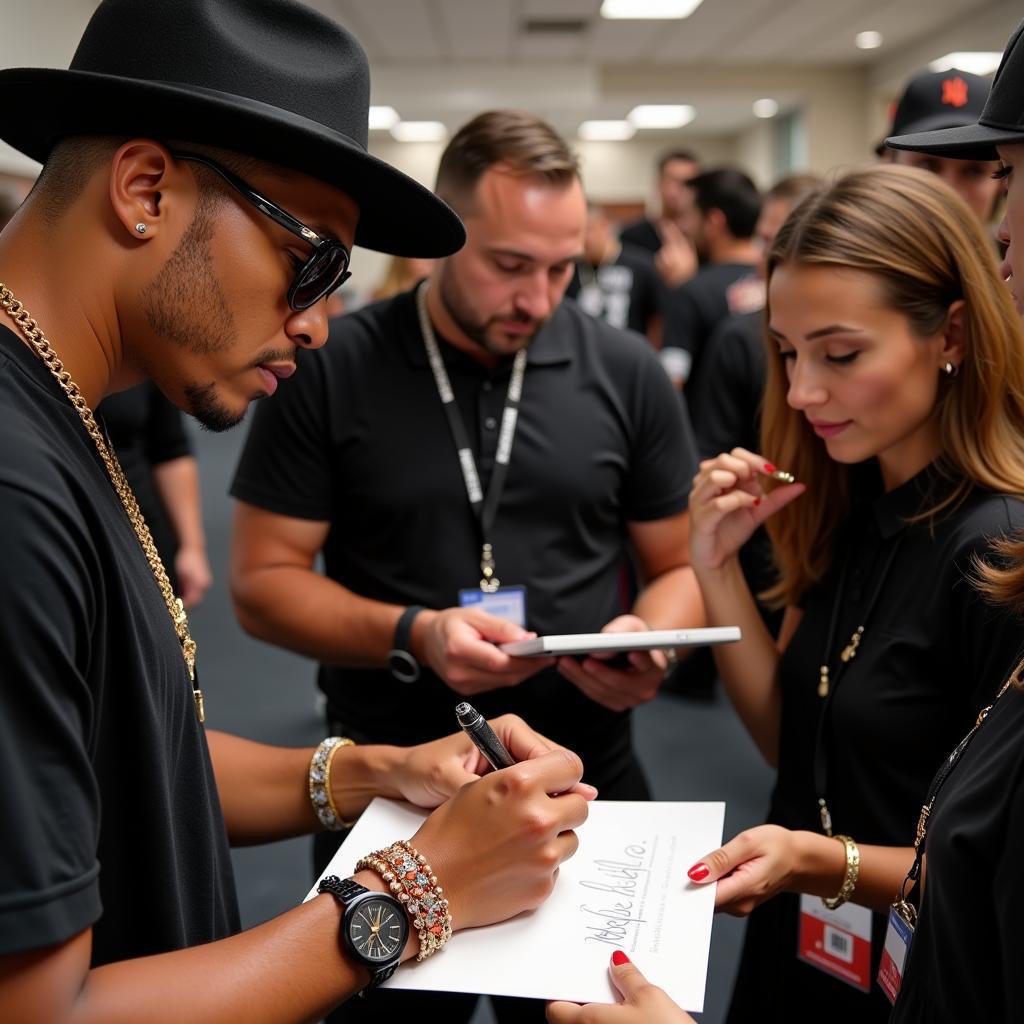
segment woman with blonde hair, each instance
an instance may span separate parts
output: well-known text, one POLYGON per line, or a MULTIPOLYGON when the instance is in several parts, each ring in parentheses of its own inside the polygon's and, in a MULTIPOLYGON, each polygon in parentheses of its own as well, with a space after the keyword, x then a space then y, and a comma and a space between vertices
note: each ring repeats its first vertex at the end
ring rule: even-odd
MULTIPOLYGON (((936 767, 991 702, 1024 643, 1024 625, 989 606, 972 582, 992 542, 1024 526, 1024 335, 997 270, 989 242, 967 206, 933 175, 897 166, 853 172, 799 206, 781 230, 769 255, 766 318, 769 368, 762 422, 763 455, 739 449, 702 463, 691 494, 691 560, 701 585, 710 624, 738 624, 744 640, 715 650, 720 676, 743 723, 778 774, 767 825, 745 832, 689 870, 694 883, 718 882, 717 907, 750 917, 729 1020, 827 1018, 829 1022, 887 1020, 890 1004, 875 983, 885 938, 886 912, 913 860, 914 826, 936 767), (777 640, 767 632, 738 565, 737 551, 761 522, 772 536, 780 577, 769 595, 787 610, 777 640), (776 486, 776 464, 797 480, 776 486)), ((649 1020, 685 1019, 673 1012, 649 1020)))

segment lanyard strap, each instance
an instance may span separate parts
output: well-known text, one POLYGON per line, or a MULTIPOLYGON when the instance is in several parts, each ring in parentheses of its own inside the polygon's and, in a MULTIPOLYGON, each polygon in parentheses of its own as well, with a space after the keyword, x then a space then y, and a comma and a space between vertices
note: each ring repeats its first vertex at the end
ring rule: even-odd
POLYGON ((527 353, 525 347, 516 353, 502 415, 494 468, 485 497, 468 433, 458 408, 453 391, 429 317, 426 300, 428 282, 424 281, 417 290, 416 299, 421 333, 436 386, 452 435, 471 508, 480 525, 482 541, 480 588, 491 593, 500 588, 490 539, 506 480, 517 422, 524 381, 527 353))
MULTIPOLYGON (((818 795, 818 804, 822 827, 827 835, 832 836, 832 821, 827 802, 828 750, 824 739, 832 701, 845 667, 854 659, 866 626, 877 605, 894 563, 902 538, 901 534, 894 541, 887 556, 874 590, 865 608, 860 624, 841 654, 839 663, 822 706, 816 733, 813 764, 815 789, 818 795)), ((836 643, 840 615, 846 588, 850 557, 849 551, 843 565, 822 660, 823 673, 831 660, 836 643)))
POLYGON ((915 859, 902 884, 897 906, 903 910, 912 925, 917 912, 907 900, 907 885, 915 886, 919 880, 923 861, 930 818, 939 793, 966 751, 977 732, 997 702, 1018 679, 1024 666, 1022 661, 1012 672, 991 704, 981 710, 973 726, 939 768, 931 783, 916 826, 914 846, 915 859))

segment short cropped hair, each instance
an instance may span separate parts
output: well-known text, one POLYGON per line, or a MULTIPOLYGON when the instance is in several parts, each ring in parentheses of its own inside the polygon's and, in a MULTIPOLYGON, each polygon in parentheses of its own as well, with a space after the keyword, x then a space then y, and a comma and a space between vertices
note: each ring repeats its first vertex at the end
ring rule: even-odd
POLYGON ((662 154, 658 161, 658 168, 659 174, 663 174, 667 164, 675 160, 684 161, 694 164, 698 169, 700 166, 700 160, 693 151, 682 149, 677 149, 668 151, 662 154))
POLYGON ((567 185, 579 175, 578 159, 563 138, 546 122, 532 114, 513 110, 495 110, 479 114, 460 129, 450 141, 441 157, 435 189, 438 195, 455 208, 465 210, 481 177, 491 168, 500 165, 512 174, 536 178, 555 186, 567 185))
POLYGON ((703 172, 688 181, 686 185, 694 191, 696 204, 703 215, 713 209, 720 210, 724 216, 730 233, 736 238, 745 239, 752 237, 761 210, 761 197, 751 178, 736 168, 724 167, 703 172))
POLYGON ((817 175, 805 173, 788 175, 776 182, 767 192, 764 197, 765 201, 781 201, 786 203, 790 208, 794 208, 808 196, 824 189, 825 185, 825 180, 817 175))

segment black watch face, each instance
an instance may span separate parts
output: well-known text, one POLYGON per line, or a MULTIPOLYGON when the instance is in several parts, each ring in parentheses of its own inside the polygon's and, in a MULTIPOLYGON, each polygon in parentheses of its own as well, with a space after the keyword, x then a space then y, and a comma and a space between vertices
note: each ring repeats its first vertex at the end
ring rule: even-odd
POLYGON ((347 925, 347 934, 354 950, 368 963, 383 963, 398 958, 407 937, 407 919, 403 910, 394 900, 382 896, 362 900, 353 909, 347 925))

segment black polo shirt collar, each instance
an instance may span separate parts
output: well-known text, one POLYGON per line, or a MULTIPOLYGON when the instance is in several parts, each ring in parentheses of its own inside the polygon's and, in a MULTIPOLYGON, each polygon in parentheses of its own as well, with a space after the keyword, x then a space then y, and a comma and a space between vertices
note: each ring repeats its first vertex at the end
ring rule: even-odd
POLYGON ((941 500, 944 495, 954 488, 954 480, 936 463, 931 463, 909 480, 891 491, 880 494, 872 501, 872 513, 880 536, 884 539, 889 539, 907 527, 911 519, 920 514, 924 508, 933 506, 941 500))
MULTIPOLYGON (((528 366, 553 366, 572 362, 573 354, 571 343, 564 329, 559 329, 558 322, 562 311, 560 306, 554 312, 547 322, 537 333, 528 348, 528 366)), ((415 299, 415 289, 395 299, 399 307, 396 311, 408 329, 400 332, 400 342, 405 354, 411 365, 426 368, 429 364, 419 325, 415 299)), ((460 350, 451 345, 435 327, 435 331, 445 362, 466 363, 477 367, 481 365, 460 350)), ((512 357, 498 364, 496 371, 511 368, 512 357)))

